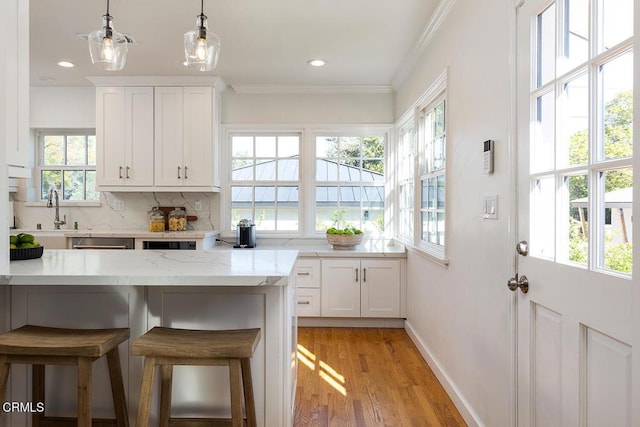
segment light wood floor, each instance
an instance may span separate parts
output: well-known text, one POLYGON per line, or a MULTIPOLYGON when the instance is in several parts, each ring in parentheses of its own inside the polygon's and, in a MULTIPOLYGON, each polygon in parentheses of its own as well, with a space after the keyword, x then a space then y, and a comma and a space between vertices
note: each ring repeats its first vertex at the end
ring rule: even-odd
POLYGON ((309 426, 361 427, 378 426, 400 427, 409 426, 465 426, 463 419, 442 387, 403 329, 369 328, 305 328, 298 328, 298 376, 294 425, 298 427, 309 426))

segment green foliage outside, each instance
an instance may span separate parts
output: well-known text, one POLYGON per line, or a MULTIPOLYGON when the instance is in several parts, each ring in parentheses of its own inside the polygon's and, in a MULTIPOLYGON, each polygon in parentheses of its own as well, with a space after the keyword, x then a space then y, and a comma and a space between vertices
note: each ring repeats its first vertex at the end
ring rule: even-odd
MULTIPOLYGON (((633 123, 633 94, 630 90, 620 93, 605 106, 604 129, 604 159, 612 159, 629 157, 633 155, 632 127, 633 123)), ((613 243, 613 235, 606 235, 605 240, 605 267, 615 271, 631 273, 632 265, 632 243, 613 243)), ((588 251, 587 230, 582 230, 577 208, 572 208, 570 217, 569 260, 586 265, 588 251)), ((569 162, 572 165, 588 164, 588 136, 586 131, 578 131, 570 137, 569 162)), ((631 169, 608 170, 604 177, 605 193, 633 187, 633 175, 631 169)), ((576 176, 570 178, 569 190, 570 194, 570 200, 574 200, 588 197, 588 184, 586 176, 576 176)), ((607 219, 611 218, 611 210, 607 209, 607 219)))

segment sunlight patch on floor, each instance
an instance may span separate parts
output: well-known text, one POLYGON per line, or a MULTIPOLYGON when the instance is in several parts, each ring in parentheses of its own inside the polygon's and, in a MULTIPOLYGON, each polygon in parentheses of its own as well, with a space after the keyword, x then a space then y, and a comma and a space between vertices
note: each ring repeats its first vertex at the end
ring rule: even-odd
MULTIPOLYGON (((347 395, 345 386, 346 382, 346 378, 325 362, 321 360, 318 363, 318 375, 327 383, 344 396, 347 395)), ((316 370, 316 363, 317 358, 316 355, 300 344, 297 344, 297 353, 298 361, 305 365, 312 371, 316 370)))

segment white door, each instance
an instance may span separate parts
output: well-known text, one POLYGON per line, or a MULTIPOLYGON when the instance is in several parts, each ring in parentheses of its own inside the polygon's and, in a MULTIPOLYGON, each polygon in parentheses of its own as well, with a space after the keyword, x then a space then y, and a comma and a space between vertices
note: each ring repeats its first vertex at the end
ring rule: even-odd
POLYGON ((633 380, 637 391, 637 356, 632 357, 632 344, 638 335, 632 324, 632 303, 640 294, 635 289, 639 280, 631 278, 632 211, 636 202, 632 200, 633 179, 631 98, 633 91, 633 0, 608 1, 566 0, 524 0, 517 10, 517 80, 518 240, 529 241, 529 255, 517 257, 518 279, 528 278, 528 294, 516 289, 517 331, 517 421, 520 426, 639 426, 640 420, 632 404, 633 380))
POLYGON ((361 317, 400 318, 400 260, 393 260, 363 259, 361 262, 361 317))
POLYGON ((330 260, 322 260, 321 287, 321 315, 324 317, 360 317, 360 275, 360 260, 355 259, 332 259, 330 260))

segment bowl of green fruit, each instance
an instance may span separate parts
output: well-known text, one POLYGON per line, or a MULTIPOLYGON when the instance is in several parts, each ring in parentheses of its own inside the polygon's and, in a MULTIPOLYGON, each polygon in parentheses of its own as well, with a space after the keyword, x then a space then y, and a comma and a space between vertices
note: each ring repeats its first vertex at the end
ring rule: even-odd
POLYGON ((44 248, 39 242, 35 241, 35 237, 33 235, 26 233, 22 233, 15 235, 10 235, 9 239, 10 247, 10 260, 23 260, 39 258, 42 256, 44 248))
POLYGON ((332 245, 334 249, 349 249, 359 245, 362 241, 364 235, 362 231, 354 227, 348 226, 344 228, 335 228, 333 227, 326 230, 326 238, 328 243, 332 245))

